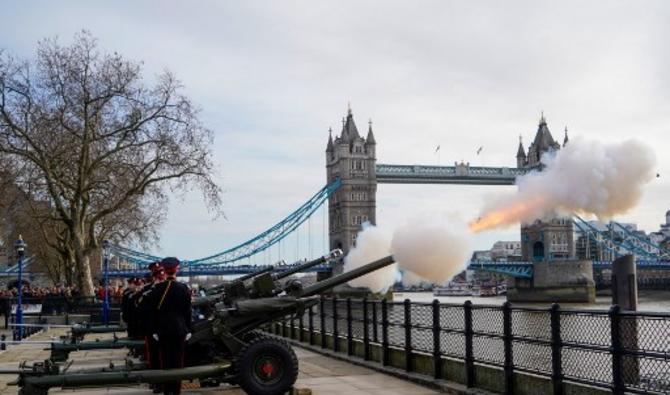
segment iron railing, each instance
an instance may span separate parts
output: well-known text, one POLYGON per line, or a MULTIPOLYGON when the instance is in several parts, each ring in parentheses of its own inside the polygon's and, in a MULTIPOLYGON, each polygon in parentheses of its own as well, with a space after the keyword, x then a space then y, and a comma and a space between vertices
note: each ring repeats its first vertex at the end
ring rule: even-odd
POLYGON ((381 365, 390 365, 391 351, 404 350, 404 368, 409 372, 414 371, 413 361, 418 354, 432 356, 434 378, 441 378, 445 358, 458 360, 464 364, 466 385, 473 387, 475 383, 475 364, 502 369, 505 393, 514 394, 514 374, 526 373, 551 379, 554 394, 562 394, 564 382, 588 385, 610 390, 614 393, 670 393, 670 314, 621 311, 616 305, 607 310, 562 309, 557 303, 549 308, 517 307, 507 302, 501 306, 462 304, 425 303, 321 298, 320 303, 310 308, 301 317, 290 317, 280 325, 278 334, 318 346, 315 339, 320 336, 320 346, 354 355, 355 347, 363 347, 363 359, 371 360, 371 347, 381 348, 381 365), (326 342, 327 335, 340 341, 326 342))

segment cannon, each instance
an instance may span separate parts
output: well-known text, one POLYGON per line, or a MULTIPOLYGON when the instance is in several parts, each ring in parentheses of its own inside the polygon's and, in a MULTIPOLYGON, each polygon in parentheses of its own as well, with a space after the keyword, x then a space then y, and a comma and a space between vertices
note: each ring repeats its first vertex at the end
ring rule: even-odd
MULTIPOLYGON (((67 373, 72 364, 62 364, 55 362, 51 359, 47 359, 42 362, 29 363, 25 361, 19 364, 18 369, 0 369, 0 375, 31 375, 36 376, 51 375, 55 375, 67 373)), ((111 362, 106 366, 101 368, 85 369, 77 370, 77 373, 93 373, 116 372, 128 372, 146 369, 146 363, 140 362, 139 363, 126 358, 123 365, 118 366, 111 362)), ((13 385, 18 384, 18 381, 8 384, 13 385)))
MULTIPOLYGON (((274 271, 275 267, 271 265, 257 271, 244 275, 233 280, 228 282, 225 282, 209 289, 205 292, 209 295, 213 295, 218 294, 225 291, 229 288, 233 288, 241 285, 243 286, 245 281, 249 280, 257 276, 274 271)), ((283 261, 278 262, 283 264, 283 261)))
POLYGON ((95 334, 112 333, 125 332, 127 328, 122 325, 93 325, 86 323, 76 324, 71 326, 70 333, 70 339, 71 343, 77 343, 81 341, 86 334, 95 334))
POLYGON ((67 336, 61 336, 62 341, 67 341, 73 344, 82 341, 85 335, 91 333, 96 334, 111 333, 126 332, 126 326, 112 325, 92 325, 85 322, 83 323, 78 323, 70 325, 52 324, 45 323, 37 324, 9 324, 13 327, 23 327, 44 329, 53 328, 69 328, 71 333, 67 336))
POLYGON ((196 299, 193 304, 196 307, 201 307, 210 306, 222 302, 230 306, 236 301, 244 299, 254 299, 271 297, 278 295, 283 292, 293 293, 302 287, 299 281, 294 280, 282 287, 280 281, 297 273, 302 272, 319 265, 342 256, 342 251, 338 248, 329 253, 316 259, 309 261, 292 265, 289 269, 278 272, 271 270, 256 273, 251 277, 238 279, 229 283, 223 284, 213 289, 219 292, 214 292, 204 297, 196 299), (251 280, 251 284, 246 284, 244 280, 251 280))
POLYGON ((259 395, 277 395, 286 393, 295 383, 298 373, 298 361, 294 352, 286 341, 260 334, 257 330, 267 324, 302 315, 306 309, 318 303, 318 295, 335 287, 394 263, 393 257, 389 256, 304 288, 293 289, 271 297, 238 300, 229 305, 222 302, 216 303, 213 315, 193 328, 192 336, 187 345, 186 368, 163 370, 103 371, 79 373, 62 372, 57 369, 48 371, 26 369, 20 373, 17 381, 22 395, 44 395, 53 387, 103 386, 120 384, 159 383, 177 380, 199 379, 208 383, 235 383, 248 393, 259 395))
MULTIPOLYGON (((71 343, 78 343, 82 341, 85 335, 90 334, 117 333, 126 331, 127 329, 125 325, 92 325, 89 323, 83 323, 79 324, 71 325, 71 343)), ((257 276, 272 272, 274 270, 274 266, 268 266, 257 271, 240 277, 232 281, 221 284, 207 290, 207 294, 217 294, 224 291, 228 288, 235 288, 243 285, 245 281, 249 280, 257 276)))
POLYGON ((68 359, 70 353, 76 351, 89 350, 112 349, 127 348, 138 351, 144 349, 145 344, 143 340, 134 340, 123 338, 115 338, 108 340, 98 340, 87 342, 79 342, 75 343, 65 342, 52 342, 50 349, 50 360, 54 362, 63 362, 68 359))
MULTIPOLYGON (((216 286, 209 290, 210 295, 198 298, 193 302, 193 306, 204 319, 194 321, 195 328, 200 327, 202 321, 214 314, 216 303, 223 301, 230 306, 235 300, 274 296, 284 291, 279 281, 292 275, 306 270, 335 258, 339 258, 342 254, 341 250, 337 249, 321 257, 304 263, 292 265, 289 269, 276 273, 273 265, 216 286), (251 279, 251 284, 245 284, 251 279)), ((87 334, 115 333, 125 331, 125 326, 112 326, 92 325, 84 323, 71 326, 69 343, 53 343, 51 347, 51 359, 56 362, 64 362, 69 356, 70 352, 82 350, 92 350, 126 348, 133 350, 140 350, 144 342, 136 340, 116 337, 112 340, 99 340, 83 342, 83 338, 87 334)), ((300 282, 294 280, 286 286, 294 291, 301 288, 300 282)))

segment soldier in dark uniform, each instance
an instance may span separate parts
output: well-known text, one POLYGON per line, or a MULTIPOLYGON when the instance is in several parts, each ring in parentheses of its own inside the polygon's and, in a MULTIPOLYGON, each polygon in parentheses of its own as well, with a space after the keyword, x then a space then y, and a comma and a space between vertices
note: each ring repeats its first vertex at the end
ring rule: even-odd
POLYGON ((136 334, 136 308, 133 300, 136 290, 136 278, 131 278, 127 280, 128 287, 123 292, 121 307, 121 315, 122 319, 126 324, 128 337, 132 339, 136 334))
MULTIPOLYGON (((148 302, 150 299, 149 295, 154 291, 157 284, 165 280, 165 272, 159 262, 153 262, 147 266, 151 273, 150 281, 141 289, 139 297, 137 301, 137 308, 139 316, 145 318, 140 321, 140 330, 145 342, 144 358, 149 365, 149 369, 161 369, 159 350, 158 347, 158 341, 152 337, 153 331, 153 327, 150 320, 146 319, 152 315, 152 306, 148 302)), ((160 385, 151 385, 154 393, 161 392, 160 385)))
POLYGON ((130 302, 132 305, 133 317, 132 315, 133 321, 132 325, 133 327, 133 333, 131 337, 134 340, 142 340, 142 322, 144 321, 144 317, 140 314, 138 306, 138 301, 141 295, 141 291, 144 285, 144 280, 139 277, 135 279, 135 288, 134 292, 130 298, 130 302))
MULTIPOLYGON (((191 293, 187 285, 176 281, 176 276, 180 262, 177 258, 165 258, 160 262, 167 276, 166 281, 156 284, 153 291, 148 295, 147 300, 151 307, 153 314, 150 321, 153 329, 152 337, 158 341, 161 365, 163 369, 183 368, 185 343, 191 338, 191 293)), ((167 395, 175 395, 181 392, 181 381, 176 381, 163 384, 163 392, 167 395)))

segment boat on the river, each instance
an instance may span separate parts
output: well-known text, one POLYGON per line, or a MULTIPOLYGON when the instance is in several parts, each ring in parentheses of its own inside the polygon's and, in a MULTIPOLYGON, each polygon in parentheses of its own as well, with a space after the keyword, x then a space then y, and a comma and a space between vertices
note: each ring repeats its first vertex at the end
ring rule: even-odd
POLYGON ((506 283, 501 284, 483 285, 480 288, 480 296, 485 297, 491 297, 501 295, 505 295, 507 291, 506 283))
POLYGON ((442 287, 436 287, 433 292, 434 296, 480 296, 481 290, 479 286, 470 283, 460 282, 449 282, 446 286, 442 287))

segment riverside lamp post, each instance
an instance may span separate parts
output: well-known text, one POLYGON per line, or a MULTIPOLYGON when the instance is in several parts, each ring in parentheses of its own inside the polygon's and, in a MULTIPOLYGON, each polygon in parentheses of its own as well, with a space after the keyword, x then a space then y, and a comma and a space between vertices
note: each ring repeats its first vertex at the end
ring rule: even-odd
POLYGON ((20 234, 18 239, 15 243, 15 249, 18 259, 18 297, 16 313, 17 335, 17 340, 22 340, 23 336, 23 324, 22 293, 23 259, 27 245, 20 234))
POLYGON ((108 326, 109 322, 109 313, 110 309, 109 302, 108 276, 110 251, 109 250, 109 240, 104 240, 102 244, 103 248, 104 282, 104 290, 103 313, 103 324, 108 326))

